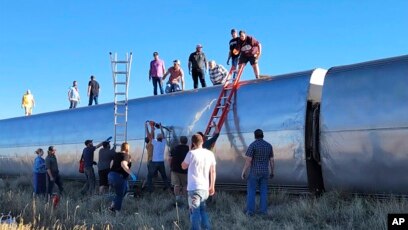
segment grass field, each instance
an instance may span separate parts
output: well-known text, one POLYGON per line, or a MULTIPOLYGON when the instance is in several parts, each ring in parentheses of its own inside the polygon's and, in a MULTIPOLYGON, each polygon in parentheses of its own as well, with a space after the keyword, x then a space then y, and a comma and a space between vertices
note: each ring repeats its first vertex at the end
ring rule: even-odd
MULTIPOLYGON (((32 199, 31 181, 27 178, 22 177, 12 180, 0 180, 0 213, 10 213, 17 220, 15 224, 1 224, 0 229, 189 229, 189 222, 188 211, 186 207, 174 208, 174 199, 171 193, 159 190, 152 194, 146 194, 139 197, 126 197, 121 213, 113 214, 106 209, 110 203, 108 196, 81 197, 79 191, 83 183, 77 182, 65 182, 66 194, 55 208, 44 199, 32 199)), ((387 229, 387 213, 408 213, 408 199, 392 197, 384 199, 356 196, 333 192, 329 192, 318 198, 310 196, 289 196, 283 191, 270 194, 269 199, 269 216, 246 217, 242 211, 245 206, 245 193, 237 192, 217 191, 216 198, 208 209, 213 229, 368 229, 387 229)))

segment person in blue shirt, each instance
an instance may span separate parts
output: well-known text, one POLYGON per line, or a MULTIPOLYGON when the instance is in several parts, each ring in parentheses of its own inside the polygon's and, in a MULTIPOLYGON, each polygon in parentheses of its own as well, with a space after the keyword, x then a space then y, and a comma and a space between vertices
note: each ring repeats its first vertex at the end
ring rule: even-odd
POLYGON ((45 194, 46 192, 46 167, 44 158, 42 157, 44 153, 43 149, 39 148, 34 152, 38 155, 37 156, 34 160, 33 169, 33 179, 34 195, 38 195, 45 194))

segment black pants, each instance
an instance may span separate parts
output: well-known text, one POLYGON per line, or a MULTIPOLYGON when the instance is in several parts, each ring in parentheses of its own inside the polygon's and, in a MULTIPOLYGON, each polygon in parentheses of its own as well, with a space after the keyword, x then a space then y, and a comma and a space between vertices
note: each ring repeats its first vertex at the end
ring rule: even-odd
POLYGON ((204 70, 202 69, 192 69, 192 76, 194 84, 194 89, 198 88, 198 80, 199 78, 202 87, 206 87, 205 76, 204 70))
POLYGON ((61 195, 62 191, 63 193, 63 188, 62 181, 58 173, 54 174, 53 173, 54 181, 51 181, 49 176, 47 172, 48 192, 47 190, 48 194, 52 195, 54 186, 54 184, 57 184, 58 187, 61 195))

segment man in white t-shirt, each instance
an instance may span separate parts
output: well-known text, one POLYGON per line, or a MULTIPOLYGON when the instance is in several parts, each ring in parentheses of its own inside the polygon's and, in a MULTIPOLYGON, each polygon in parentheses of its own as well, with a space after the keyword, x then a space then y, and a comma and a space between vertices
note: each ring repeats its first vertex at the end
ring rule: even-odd
POLYGON ((195 133, 192 137, 193 148, 186 156, 182 164, 182 169, 188 169, 188 180, 187 185, 189 209, 190 209, 190 218, 192 229, 200 229, 200 225, 205 229, 210 229, 209 217, 206 211, 206 202, 205 202, 209 195, 215 195, 216 163, 214 154, 210 151, 202 147, 203 143, 203 139, 201 135, 195 133))
MULTIPOLYGON (((165 185, 165 189, 166 189, 170 188, 170 184, 166 174, 164 160, 164 154, 167 142, 166 139, 162 126, 159 124, 161 132, 157 136, 157 138, 152 140, 153 150, 152 161, 150 164, 148 175, 148 182, 147 180, 148 191, 151 192, 153 191, 152 180, 153 176, 157 174, 157 172, 159 172, 162 178, 165 185)), ((151 136, 155 137, 154 136, 154 127, 152 127, 152 131, 151 136)))

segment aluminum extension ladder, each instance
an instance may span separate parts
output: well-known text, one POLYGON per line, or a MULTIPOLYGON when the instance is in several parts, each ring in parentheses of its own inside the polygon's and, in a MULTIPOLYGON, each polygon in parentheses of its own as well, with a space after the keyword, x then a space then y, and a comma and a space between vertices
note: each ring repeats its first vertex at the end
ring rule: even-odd
POLYGON ((117 53, 113 54, 110 52, 110 56, 114 88, 114 148, 122 143, 127 141, 127 133, 128 99, 128 93, 130 74, 131 70, 132 56, 132 51, 130 54, 126 53, 126 60, 117 60, 117 53))
POLYGON ((234 80, 231 76, 234 72, 236 68, 232 67, 228 74, 227 79, 221 91, 219 96, 212 114, 206 128, 204 135, 208 138, 214 136, 216 130, 220 131, 225 121, 231 105, 233 97, 236 92, 239 85, 240 78, 243 72, 244 66, 238 69, 238 72, 234 80), (217 129, 214 128, 217 127, 217 129))

